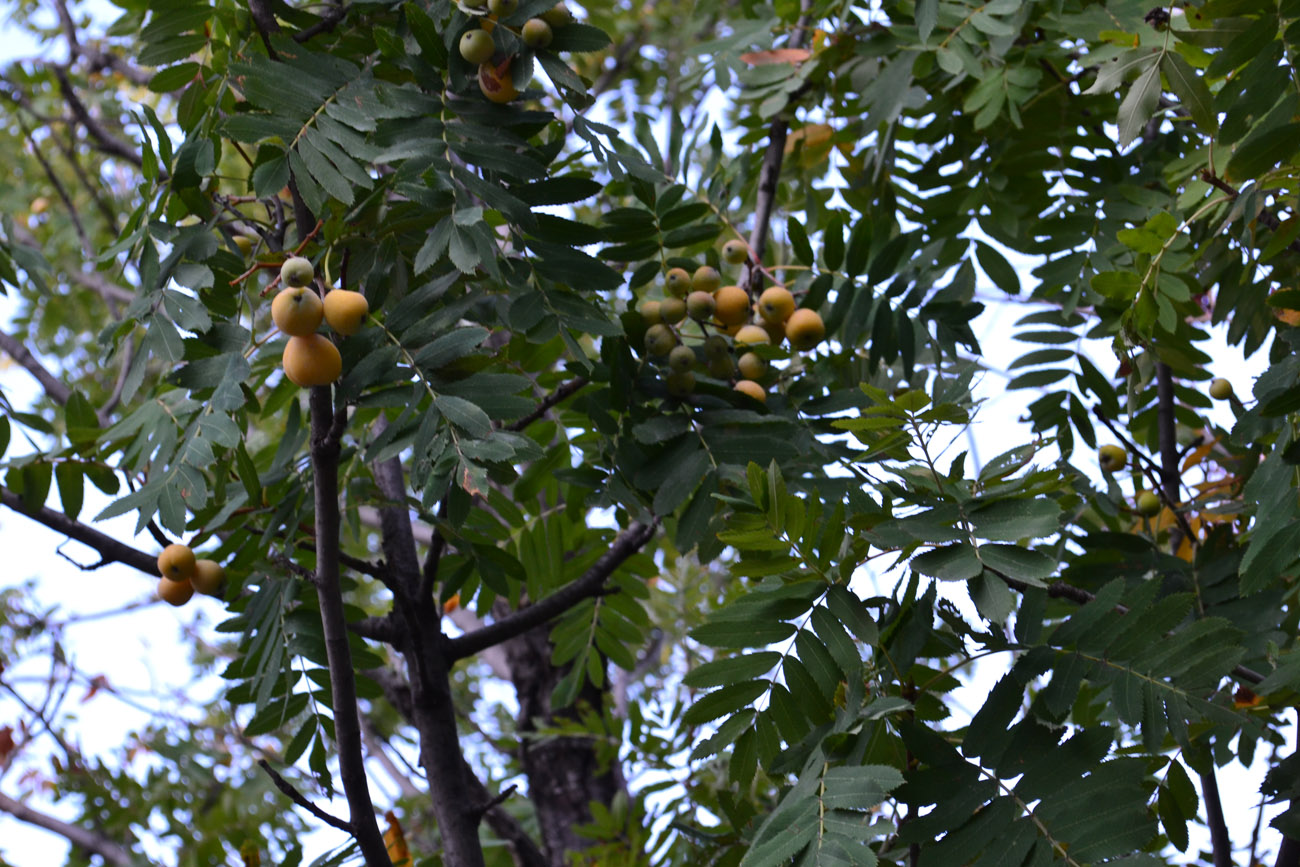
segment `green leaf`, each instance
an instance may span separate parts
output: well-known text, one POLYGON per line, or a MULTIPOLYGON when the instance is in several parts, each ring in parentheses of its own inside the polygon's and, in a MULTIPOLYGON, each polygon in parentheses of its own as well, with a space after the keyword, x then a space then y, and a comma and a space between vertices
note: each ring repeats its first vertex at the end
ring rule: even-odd
POLYGON ((796 631, 792 625, 780 621, 757 623, 734 621, 718 621, 697 627, 690 632, 690 637, 696 641, 707 646, 726 649, 735 649, 753 647, 760 647, 789 638, 796 631))
POLYGON ((1145 67, 1124 98, 1118 110, 1117 123, 1119 130, 1119 142, 1121 147, 1126 147, 1140 135, 1147 122, 1154 114, 1157 108, 1161 87, 1160 67, 1158 63, 1159 55, 1151 53, 1143 65, 1145 67))
POLYGON ((752 653, 718 659, 701 665, 686 674, 683 678, 683 685, 695 688, 706 688, 717 687, 752 679, 767 674, 781 661, 782 655, 774 651, 761 651, 752 653))
POLYGON ((751 705, 755 700, 767 692, 769 686, 768 682, 755 680, 728 685, 702 696, 683 714, 682 721, 684 725, 699 725, 736 712, 751 705))
POLYGON ((464 398, 444 394, 434 398, 433 405, 447 420, 472 436, 485 437, 491 434, 492 428, 490 417, 476 404, 464 398))
POLYGON ((968 580, 979 574, 984 569, 973 545, 963 543, 958 543, 938 548, 912 558, 910 563, 911 568, 923 574, 943 580, 968 580))
POLYGON ((1021 290, 1020 282, 1015 270, 1003 255, 993 247, 981 241, 976 241, 975 250, 977 259, 981 267, 997 287, 1010 296, 1018 296, 1021 290))
POLYGON ((988 567, 1006 576, 1034 586, 1046 586, 1042 581, 1055 572, 1058 565, 1055 559, 1040 552, 1012 545, 993 544, 979 546, 978 553, 979 559, 988 567))
POLYGON ((710 469, 710 461, 708 453, 702 448, 697 450, 680 462, 662 483, 655 495, 653 506, 656 515, 666 515, 672 513, 685 501, 696 488, 710 469))
POLYGON ((63 461, 55 466, 54 471, 64 512, 70 519, 76 520, 80 513, 84 499, 84 476, 81 465, 77 462, 63 461))
POLYGON ((1283 162, 1292 160, 1300 148, 1300 123, 1289 123, 1260 135, 1252 135, 1236 148, 1228 162, 1225 173, 1228 178, 1239 183, 1256 178, 1283 162))
POLYGON ((1178 97, 1192 118, 1205 134, 1212 135, 1218 131, 1218 115, 1214 108, 1212 95, 1201 76, 1197 74, 1177 51, 1165 52, 1161 60, 1162 71, 1171 89, 1178 97))
POLYGON ((1011 499, 997 501, 971 511, 968 516, 976 536, 992 541, 1017 541, 1054 535, 1059 531, 1060 507, 1051 499, 1041 497, 1032 499, 1011 499))

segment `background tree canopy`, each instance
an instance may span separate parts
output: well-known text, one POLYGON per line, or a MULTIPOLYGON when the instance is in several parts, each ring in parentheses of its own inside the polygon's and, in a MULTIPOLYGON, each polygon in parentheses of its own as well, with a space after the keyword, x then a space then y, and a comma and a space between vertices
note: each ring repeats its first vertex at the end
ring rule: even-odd
POLYGON ((118 2, 108 27, 64 0, 15 5, 13 23, 47 39, 53 60, 12 62, 1 77, 0 281, 18 309, 0 347, 44 389, 34 408, 0 399, 4 505, 156 580, 159 550, 180 543, 225 571, 194 573, 182 550, 158 587, 178 601, 194 587, 223 599, 229 615, 196 662, 228 685, 185 729, 162 718, 133 745, 155 761, 82 753, 64 700, 82 673, 61 653, 62 626, 20 587, 0 595, 0 810, 67 838, 70 864, 300 864, 306 827, 328 827, 337 848, 314 864, 575 865, 1019 865, 1300 863, 1300 761, 1288 743, 1300 684, 1296 591, 1300 538, 1300 288, 1300 1, 1229 0, 1155 8, 1123 0, 661 2, 553 8, 552 0, 118 2), (1008 388, 1033 390, 1028 432, 983 466, 953 448, 976 414, 978 288, 1024 304, 1008 388), (360 292, 369 308, 360 328, 271 323, 289 257, 310 259, 309 293, 360 292), (1211 332, 1269 360, 1266 373, 1234 395, 1203 348, 1211 332), (977 662, 996 682, 967 715, 952 698, 977 662), (1224 798, 1271 808, 1255 829, 1224 822, 1224 798), (1261 790, 1219 792, 1219 768, 1253 766, 1261 790), (48 789, 79 816, 69 823, 26 803, 48 789), (135 539, 101 533, 95 519, 134 518, 135 539), (1083 338, 1111 340, 1116 368, 1085 353, 1083 338), (1207 420, 1212 394, 1232 407, 1230 431, 1207 420), (965 587, 974 608, 958 608, 939 587, 965 587), (37 657, 47 661, 39 682, 13 675, 37 657))

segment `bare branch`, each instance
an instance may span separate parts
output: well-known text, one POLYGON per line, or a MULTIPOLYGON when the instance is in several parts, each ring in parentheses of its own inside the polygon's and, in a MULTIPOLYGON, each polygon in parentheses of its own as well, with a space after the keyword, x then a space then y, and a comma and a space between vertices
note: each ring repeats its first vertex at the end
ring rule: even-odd
POLYGON ((71 395, 71 390, 48 370, 21 341, 6 332, 0 331, 0 350, 6 353, 19 365, 29 372, 40 384, 50 399, 60 405, 66 404, 71 395))
POLYGON ((599 594, 613 571, 632 555, 638 551, 654 536, 659 522, 657 518, 650 523, 634 522, 617 536, 609 549, 578 579, 554 593, 483 628, 450 640, 447 645, 448 659, 453 660, 462 659, 514 637, 559 615, 580 601, 599 594))
POLYGON ((589 382, 588 377, 580 376, 557 387, 555 391, 543 398, 535 409, 509 425, 505 426, 506 430, 517 432, 521 431, 534 421, 541 417, 553 407, 581 389, 589 382))
MULTIPOLYGON (((758 265, 764 256, 772 213, 774 208, 789 127, 786 118, 779 116, 772 122, 769 132, 769 143, 760 169, 753 228, 749 242, 751 257, 749 268, 748 290, 751 295, 756 294, 762 282, 762 270, 758 265)), ((802 13, 788 44, 788 48, 801 48, 808 37, 810 0, 804 0, 801 4, 802 13)))
POLYGON ((296 804, 327 824, 351 834, 353 829, 350 823, 336 817, 315 806, 307 799, 291 784, 270 766, 269 762, 264 759, 259 759, 258 764, 271 778, 276 787, 296 804))
POLYGON ((130 851, 116 842, 88 829, 68 823, 33 809, 4 793, 0 793, 0 810, 23 822, 45 829, 65 838, 74 846, 103 859, 110 864, 122 867, 132 867, 136 862, 130 851))
POLYGON ((392 867, 379 829, 369 790, 361 747, 358 700, 341 593, 338 551, 340 528, 338 468, 340 451, 330 387, 312 387, 310 397, 311 433, 311 453, 315 484, 316 539, 317 553, 316 584, 333 698, 335 739, 338 747, 341 777, 350 812, 350 825, 368 867, 392 867))
POLYGON ((338 0, 334 0, 333 4, 317 23, 294 34, 292 38, 301 45, 320 33, 333 31, 337 25, 346 15, 351 5, 346 5, 338 0))
POLYGON ((19 495, 8 489, 0 488, 0 503, 66 536, 90 547, 100 554, 105 564, 111 562, 120 562, 153 577, 159 577, 156 555, 148 554, 122 542, 115 538, 71 519, 62 513, 43 506, 33 510, 28 509, 19 495))
POLYGON ((74 116, 85 128, 95 142, 99 150, 127 161, 138 168, 142 167, 142 159, 135 147, 119 139, 111 133, 97 120, 92 115, 76 93, 64 69, 54 66, 54 72, 60 83, 60 89, 74 116))

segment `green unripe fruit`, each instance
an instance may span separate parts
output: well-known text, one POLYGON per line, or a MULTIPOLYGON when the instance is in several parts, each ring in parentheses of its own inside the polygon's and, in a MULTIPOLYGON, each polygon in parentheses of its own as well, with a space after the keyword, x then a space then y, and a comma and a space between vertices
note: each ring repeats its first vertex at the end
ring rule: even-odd
POLYGON ((554 36, 551 26, 544 20, 540 18, 532 18, 525 23, 521 31, 524 43, 530 47, 537 48, 544 48, 552 42, 554 36))
POLYGON ((720 274, 711 266, 703 265, 696 270, 691 278, 692 288, 697 291, 712 293, 721 287, 722 283, 720 274))
POLYGON ((291 257, 284 262, 281 269, 281 280, 287 287, 302 287, 310 285, 314 278, 314 269, 311 262, 307 259, 302 257, 291 257))
POLYGON ((674 324, 678 323, 685 319, 687 314, 687 305, 685 301, 680 298, 672 297, 667 298, 660 302, 660 315, 665 323, 674 324))
POLYGON ((747 352, 741 356, 737 364, 741 376, 745 379, 758 381, 767 370, 767 362, 755 353, 747 352))
POLYGON ((665 380, 668 392, 672 396, 678 398, 684 398, 693 393, 696 381, 694 373, 686 369, 686 371, 676 371, 669 373, 665 380))
POLYGON ((563 3, 561 3, 543 13, 541 17, 553 28, 561 28, 572 22, 572 14, 563 3))
POLYGON ((749 250, 748 246, 745 242, 738 239, 734 239, 725 243, 722 249, 721 257, 724 262, 731 265, 739 265, 745 262, 749 255, 749 250))
POLYGON ((1228 380, 1221 378, 1216 378, 1211 383, 1209 389, 1209 393, 1212 398, 1216 400, 1226 400, 1233 395, 1233 386, 1228 380))
POLYGON ((693 349, 684 345, 677 345, 669 352, 668 359, 669 367, 673 370, 679 372, 690 370, 694 365, 696 361, 695 353, 693 349))
POLYGON ((490 34, 481 29, 472 29, 463 34, 459 42, 459 50, 462 57, 471 64, 478 65, 488 62, 495 52, 494 42, 490 34))
POLYGON ((713 317, 716 306, 713 294, 697 290, 691 292, 686 299, 688 315, 693 319, 699 321, 706 321, 713 317))
POLYGON ((677 344, 676 334, 665 324, 656 324, 649 327, 646 331, 644 339, 644 348, 650 355, 658 357, 667 355, 677 344))
POLYGON ((650 325, 658 324, 663 322, 660 308, 661 306, 660 302, 656 300, 651 300, 643 303, 640 307, 639 312, 645 324, 650 325))
POLYGON ((518 0, 488 0, 488 7, 489 11, 500 19, 507 18, 517 10, 519 4, 518 0))
POLYGON ((718 357, 709 359, 707 369, 710 375, 718 379, 726 380, 730 379, 735 369, 735 364, 728 353, 718 357))
POLYGON ((1106 473, 1113 473, 1123 469, 1127 462, 1127 452, 1123 447, 1116 445, 1106 445, 1099 448, 1098 462, 1101 469, 1106 473))
POLYGON ((719 335, 712 335, 705 340, 703 346, 703 351, 706 358, 712 361, 722 358, 730 358, 730 344, 725 338, 719 335))
POLYGON ((1162 509, 1162 504, 1158 495, 1151 490, 1145 490, 1140 493, 1137 499, 1136 506, 1138 513, 1145 517, 1153 517, 1158 514, 1162 509))
POLYGON ((673 268, 666 274, 664 286, 666 294, 673 297, 684 298, 691 286, 691 276, 684 268, 673 268))

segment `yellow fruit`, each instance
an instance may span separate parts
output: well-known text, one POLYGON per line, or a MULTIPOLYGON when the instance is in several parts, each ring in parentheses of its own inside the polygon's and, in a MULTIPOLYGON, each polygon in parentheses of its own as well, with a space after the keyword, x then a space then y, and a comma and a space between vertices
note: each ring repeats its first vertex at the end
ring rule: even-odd
POLYGON ((1098 453, 1098 462, 1101 469, 1106 473, 1112 473, 1123 469, 1127 462, 1127 451, 1122 447, 1114 444, 1101 446, 1098 453))
POLYGON ((324 306, 319 296, 314 289, 303 286, 282 289, 273 300, 271 309, 273 321, 282 332, 291 336, 305 336, 314 333, 319 326, 324 316, 324 306))
POLYGON ((741 264, 747 260, 749 256, 749 250, 748 245, 743 241, 736 238, 725 243, 722 250, 721 257, 724 262, 733 265, 737 265, 741 264))
POLYGON ((479 66, 478 80, 481 91, 488 100, 500 104, 508 103, 518 96, 519 92, 512 82, 509 58, 499 66, 494 66, 488 62, 479 66))
POLYGON ((292 336, 285 347, 282 359, 285 374, 293 382, 301 387, 324 386, 334 382, 341 376, 341 356, 336 346, 325 335, 311 334, 307 336, 292 336))
POLYGON ((332 329, 341 335, 352 335, 358 331, 369 312, 368 302, 362 293, 349 290, 336 289, 327 293, 323 302, 324 318, 332 329))
POLYGON ((314 268, 308 259, 301 257, 291 257, 284 262, 281 269, 281 280, 288 287, 299 287, 308 286, 314 278, 314 268))
POLYGON ((763 320, 770 323, 783 323, 791 317, 795 309, 795 301, 793 296, 785 287, 773 286, 763 291, 758 300, 758 313, 763 320))
POLYGON ((791 346, 796 349, 803 351, 811 349, 818 345, 825 337, 825 326, 821 317, 816 311, 806 308, 802 308, 794 311, 785 323, 785 332, 791 346))
POLYGON ((195 573, 189 580, 195 591, 208 595, 215 595, 219 594, 225 575, 224 569, 221 565, 210 559, 198 559, 196 563, 195 573))
POLYGON ((747 395, 755 400, 766 403, 766 392, 760 384, 751 380, 746 379, 742 379, 733 386, 734 390, 747 395))
POLYGON ((718 289, 714 294, 715 306, 715 317, 721 324, 729 326, 738 325, 747 321, 749 317, 749 296, 745 290, 737 286, 725 286, 718 289))
POLYGON ((737 367, 742 377, 748 380, 759 380, 767 370, 767 362, 755 353, 747 352, 742 355, 737 363, 737 367))
POLYGON ((1233 392, 1233 387, 1230 381, 1222 378, 1216 378, 1211 383, 1209 389, 1209 393, 1212 398, 1216 400, 1225 400, 1232 396, 1233 392))
POLYGON ((246 255, 251 252, 255 244, 254 239, 242 234, 236 234, 234 237, 234 242, 236 246, 242 254, 246 255))
POLYGON ((685 319, 688 311, 686 302, 680 298, 670 297, 661 301, 659 310, 662 320, 666 323, 675 324, 685 319))
POLYGON ((696 269, 691 280, 694 291, 700 291, 712 293, 719 289, 721 285, 721 277, 717 270, 710 266, 704 265, 696 269))
POLYGON ((196 564, 196 558, 191 548, 181 544, 172 544, 165 547, 158 557, 157 565, 161 576, 174 582, 187 581, 195 574, 196 564))
POLYGON ((762 326, 756 325, 744 325, 737 332, 734 337, 736 344, 740 347, 758 345, 762 344, 765 345, 770 343, 770 338, 767 332, 762 326))
POLYGON ((31 203, 30 208, 30 212, 35 215, 39 215, 45 212, 48 208, 50 203, 48 198, 43 196, 37 196, 31 203))
POLYGON ((691 276, 684 268, 673 268, 666 274, 664 286, 666 294, 675 297, 685 297, 691 285, 691 276))
POLYGON ((537 48, 544 48, 552 42, 554 35, 550 24, 540 18, 532 18, 525 23, 521 31, 524 43, 530 47, 537 48))
POLYGON ((653 356, 663 356, 668 354, 677 343, 676 335, 667 325, 657 324, 649 327, 646 331, 644 338, 644 347, 647 353, 653 356))
POLYGON ((663 319, 661 313, 661 303, 656 300, 643 302, 639 311, 643 321, 647 326, 662 323, 663 319))
POLYGON ((1139 495, 1136 502, 1137 511, 1142 515, 1146 517, 1152 517, 1156 515, 1161 511, 1162 505, 1161 501, 1158 495, 1152 491, 1148 490, 1144 490, 1139 495))
POLYGON ((183 605, 191 599, 194 593, 194 589, 189 580, 170 580, 163 578, 158 581, 157 592, 159 598, 171 605, 178 607, 183 605))
POLYGON ((464 33, 461 37, 458 45, 460 54, 467 62, 477 65, 487 63, 492 57, 495 52, 495 45, 492 37, 486 30, 475 28, 464 33))
POLYGON ((716 306, 713 296, 707 292, 697 290, 690 293, 686 299, 687 310, 690 317, 698 321, 707 321, 713 317, 716 306))

